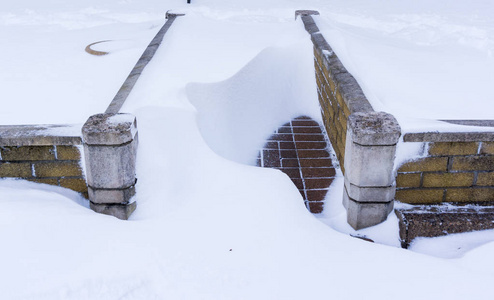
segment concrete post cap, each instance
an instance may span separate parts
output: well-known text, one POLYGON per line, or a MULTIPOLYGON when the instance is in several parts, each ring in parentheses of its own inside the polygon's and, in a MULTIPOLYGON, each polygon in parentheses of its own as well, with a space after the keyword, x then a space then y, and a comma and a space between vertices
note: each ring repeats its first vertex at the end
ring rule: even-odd
POLYGON ((320 13, 318 11, 314 10, 296 10, 295 13, 295 18, 296 20, 298 16, 305 16, 316 15, 320 15, 320 13))
POLYGON ((90 117, 82 127, 82 132, 84 143, 88 145, 122 145, 131 142, 134 138, 137 131, 136 117, 131 114, 120 113, 116 114, 104 113, 102 114, 97 114, 90 117))
POLYGON ((366 146, 379 145, 396 145, 401 134, 401 129, 397 121, 393 115, 383 112, 358 112, 350 115, 348 119, 348 127, 352 135, 352 141, 355 143, 366 146))

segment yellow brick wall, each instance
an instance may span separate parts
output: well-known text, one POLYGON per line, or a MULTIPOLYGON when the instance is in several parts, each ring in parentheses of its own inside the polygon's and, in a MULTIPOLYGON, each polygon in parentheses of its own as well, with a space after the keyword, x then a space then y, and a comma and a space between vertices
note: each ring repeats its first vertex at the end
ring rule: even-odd
POLYGON ((38 146, 0 147, 0 178, 17 178, 24 179, 35 182, 59 186, 71 189, 82 194, 87 198, 87 186, 81 166, 81 155, 79 150, 76 146, 55 145, 51 146, 38 146))
POLYGON ((314 50, 316 79, 318 90, 318 96, 321 108, 322 115, 325 127, 332 145, 335 151, 343 173, 345 172, 344 167, 344 159, 347 125, 347 121, 350 111, 343 99, 335 81, 334 81, 330 71, 326 68, 323 59, 315 48, 314 50))
POLYGON ((446 202, 461 203, 469 203, 494 202, 494 142, 429 142, 428 156, 423 158, 403 164, 398 170, 396 180, 397 188, 396 199, 402 202, 413 204, 430 204, 446 202))

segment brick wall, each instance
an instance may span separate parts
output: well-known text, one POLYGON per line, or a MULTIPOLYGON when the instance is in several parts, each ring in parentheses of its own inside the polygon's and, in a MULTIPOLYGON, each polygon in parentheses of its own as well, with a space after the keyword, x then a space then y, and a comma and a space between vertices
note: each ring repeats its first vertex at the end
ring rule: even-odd
MULTIPOLYGON (((347 221, 355 230, 375 225, 385 220, 393 205, 393 198, 405 203, 416 204, 432 204, 445 203, 494 205, 494 132, 484 129, 471 132, 438 132, 431 128, 431 132, 411 133, 403 135, 403 143, 419 143, 426 146, 427 152, 425 157, 404 163, 398 169, 396 176, 392 173, 396 146, 398 137, 389 143, 383 142, 395 134, 401 135, 401 129, 392 115, 386 114, 377 116, 357 82, 345 68, 320 32, 312 17, 319 12, 302 10, 295 13, 296 18, 300 16, 314 46, 314 59, 318 97, 325 127, 345 177, 345 187, 343 193, 343 203, 347 211, 347 221), (377 157, 385 152, 386 147, 393 148, 388 158, 377 157), (371 118, 376 125, 382 119, 382 127, 369 125, 367 118, 371 118), (370 137, 375 129, 376 142, 370 137), (388 161, 392 166, 385 168, 388 161), (378 166, 368 167, 377 162, 378 166), (381 181, 376 178, 390 179, 381 181), (370 151, 375 148, 381 148, 375 151, 370 151), (355 120, 362 118, 360 123, 355 120), (378 172, 384 173, 377 176, 378 172)), ((419 206, 419 211, 406 212, 402 210, 398 213, 402 224, 406 224, 404 231, 400 224, 401 235, 405 234, 408 238, 401 238, 405 245, 415 236, 434 236, 449 232, 462 232, 477 228, 486 229, 492 214, 478 218, 479 211, 476 207, 473 213, 456 209, 451 212, 437 211, 423 212, 423 207, 435 208, 435 206, 419 206), (424 228, 428 228, 429 224, 434 224, 432 235, 417 233, 424 228), (442 226, 438 230, 435 222, 442 226), (458 218, 458 211, 463 214, 458 218)), ((444 120, 450 124, 494 128, 494 120, 444 120)))
POLYGON ((433 137, 429 136, 424 139, 424 134, 409 134, 404 137, 405 141, 424 142, 428 144, 427 156, 404 164, 398 168, 396 181, 397 185, 396 200, 412 204, 429 204, 445 202, 460 203, 486 203, 494 201, 494 142, 490 141, 494 135, 473 133, 461 133, 455 137, 452 133, 447 134, 450 138, 441 138, 441 134, 437 133, 433 137))
POLYGON ((314 51, 315 61, 315 66, 316 80, 318 88, 318 96, 321 107, 321 111, 328 136, 335 151, 342 170, 344 173, 344 158, 346 137, 347 125, 347 120, 350 114, 349 108, 344 102, 334 80, 334 76, 331 76, 330 70, 326 68, 322 61, 324 58, 320 56, 316 50, 314 51))
MULTIPOLYGON (((81 166, 81 153, 78 146, 81 144, 81 138, 76 135, 56 135, 50 136, 49 131, 55 128, 59 131, 64 126, 0 126, 0 178, 18 178, 41 183, 59 186, 71 189, 82 194, 87 198, 87 187, 83 170, 81 166)), ((77 129, 72 131, 77 133, 77 129)))
POLYGON ((347 71, 337 56, 321 34, 314 21, 311 16, 301 16, 307 30, 311 35, 311 39, 314 45, 314 57, 315 71, 319 100, 324 123, 327 132, 332 145, 335 151, 343 173, 345 173, 344 166, 346 137, 347 129, 347 122, 349 115, 358 112, 372 112, 374 111, 354 77, 347 71))

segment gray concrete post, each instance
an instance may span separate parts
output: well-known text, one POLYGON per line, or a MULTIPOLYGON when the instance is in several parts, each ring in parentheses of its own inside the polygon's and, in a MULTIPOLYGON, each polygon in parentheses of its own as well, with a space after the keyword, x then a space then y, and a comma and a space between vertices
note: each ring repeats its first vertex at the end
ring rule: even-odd
POLYGON ((347 211, 347 222, 356 230, 376 225, 384 221, 392 209, 396 188, 393 168, 397 142, 401 134, 401 129, 397 121, 392 115, 382 112, 361 112, 350 115, 348 120, 345 153, 345 187, 343 199, 343 203, 347 211))
POLYGON ((130 201, 135 192, 136 177, 135 172, 136 152, 138 144, 136 118, 130 114, 105 114, 92 115, 84 125, 82 130, 86 167, 86 176, 91 209, 97 212, 110 215, 126 220, 136 208, 136 203, 130 201))

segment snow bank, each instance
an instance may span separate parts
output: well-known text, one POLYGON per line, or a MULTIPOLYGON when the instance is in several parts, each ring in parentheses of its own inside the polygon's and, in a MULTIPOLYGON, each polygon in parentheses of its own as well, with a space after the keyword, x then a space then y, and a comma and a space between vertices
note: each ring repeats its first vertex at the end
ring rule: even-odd
POLYGON ((198 111, 198 124, 202 134, 210 147, 217 153, 226 158, 242 163, 254 165, 259 151, 263 146, 270 135, 281 125, 300 115, 307 115, 317 120, 321 119, 318 103, 314 101, 317 89, 313 77, 313 61, 310 44, 304 43, 291 48, 271 48, 263 51, 233 77, 223 82, 212 84, 188 84, 187 89, 187 96, 198 111))
MULTIPOLYGON (((475 252, 481 253, 490 249, 494 246, 493 242, 494 238, 494 230, 487 230, 483 231, 456 234, 452 234, 445 236, 430 238, 420 237, 415 239, 410 245, 409 249, 416 252, 443 258, 457 258, 462 257, 467 253, 465 260, 478 265, 479 268, 483 260, 481 255, 476 255, 475 252), (483 245, 482 250, 475 250, 470 253, 469 251, 483 245)), ((486 261, 487 264, 491 266, 490 262, 486 261)))

